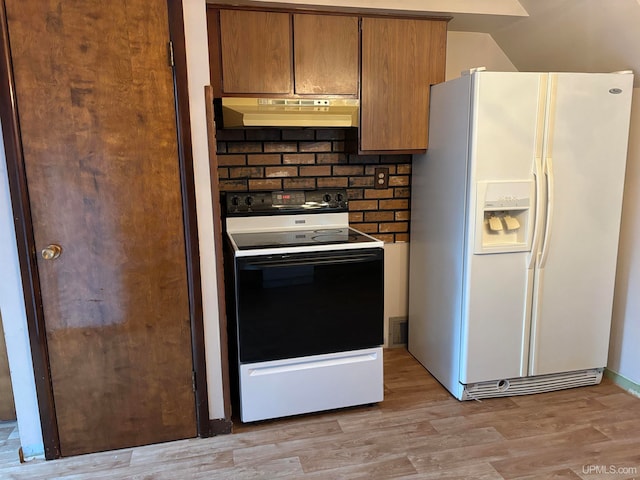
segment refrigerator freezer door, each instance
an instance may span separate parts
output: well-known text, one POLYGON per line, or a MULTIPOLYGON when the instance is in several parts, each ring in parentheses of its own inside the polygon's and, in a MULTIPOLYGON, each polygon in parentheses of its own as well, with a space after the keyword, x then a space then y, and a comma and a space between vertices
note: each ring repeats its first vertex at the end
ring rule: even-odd
POLYGON ((550 96, 547 128, 548 132, 543 161, 547 193, 548 222, 538 257, 529 374, 536 375, 601 367, 606 366, 625 169, 633 74, 586 74, 560 73, 550 75, 550 96))
POLYGON ((471 127, 469 217, 470 223, 466 243, 462 327, 460 355, 460 380, 463 384, 515 377, 526 375, 528 363, 528 350, 530 315, 529 303, 531 298, 533 270, 529 269, 531 234, 535 212, 535 178, 540 106, 546 94, 544 74, 534 73, 479 72, 474 75, 474 93, 472 103, 472 123, 471 127), (507 230, 494 233, 495 237, 502 236, 513 245, 491 245, 486 237, 490 236, 479 222, 484 222, 487 210, 501 205, 486 202, 496 202, 501 199, 505 205, 497 212, 503 217, 512 209, 519 214, 527 234, 521 238, 507 230), (491 193, 492 189, 501 192, 497 197, 491 193))

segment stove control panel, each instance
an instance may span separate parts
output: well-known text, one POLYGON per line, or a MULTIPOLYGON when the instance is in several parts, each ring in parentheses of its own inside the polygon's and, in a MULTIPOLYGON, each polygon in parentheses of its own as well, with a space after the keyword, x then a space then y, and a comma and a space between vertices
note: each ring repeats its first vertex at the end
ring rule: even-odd
POLYGON ((348 211, 348 201, 346 189, 324 189, 322 190, 299 190, 264 192, 227 192, 224 200, 227 216, 269 215, 303 213, 320 213, 343 212, 348 211))

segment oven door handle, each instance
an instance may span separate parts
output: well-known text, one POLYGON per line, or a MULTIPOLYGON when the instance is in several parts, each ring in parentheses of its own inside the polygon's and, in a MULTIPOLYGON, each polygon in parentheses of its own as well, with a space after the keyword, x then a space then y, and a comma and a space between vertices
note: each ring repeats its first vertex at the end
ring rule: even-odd
POLYGON ((253 267, 279 267, 302 266, 312 266, 317 265, 359 263, 381 259, 381 255, 377 253, 367 253, 365 254, 333 255, 328 256, 326 255, 319 256, 299 257, 299 256, 287 258, 287 254, 277 258, 242 261, 242 268, 253 267))

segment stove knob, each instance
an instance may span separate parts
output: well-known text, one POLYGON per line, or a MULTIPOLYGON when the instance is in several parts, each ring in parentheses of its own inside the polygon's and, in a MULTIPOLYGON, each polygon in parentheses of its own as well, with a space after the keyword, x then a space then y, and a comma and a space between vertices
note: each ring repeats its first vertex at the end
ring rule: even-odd
POLYGON ((343 195, 340 193, 339 192, 336 196, 336 201, 338 202, 342 202, 343 200, 343 195))
POLYGON ((237 196, 233 196, 231 200, 231 203, 232 205, 237 207, 239 204, 239 198, 237 196))
POLYGON ((253 202, 253 198, 251 196, 247 196, 245 200, 245 204, 248 206, 251 206, 253 202))
POLYGON ((328 203, 329 202, 331 201, 331 196, 330 194, 326 194, 323 196, 323 200, 328 203))

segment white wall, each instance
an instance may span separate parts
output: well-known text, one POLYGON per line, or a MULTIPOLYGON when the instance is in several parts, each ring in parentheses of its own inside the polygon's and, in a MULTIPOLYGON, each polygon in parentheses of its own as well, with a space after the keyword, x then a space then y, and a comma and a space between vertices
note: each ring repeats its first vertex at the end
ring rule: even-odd
POLYGON ((447 37, 446 81, 460 76, 460 72, 471 68, 485 66, 488 70, 501 71, 518 71, 489 34, 484 33, 466 32, 455 32, 449 31, 447 37))
POLYGON ((633 102, 623 208, 613 313, 608 368, 636 384, 640 384, 640 254, 640 88, 634 88, 633 102))
POLYGON ((1 311, 15 404, 18 426, 23 453, 28 457, 42 455, 44 450, 31 356, 24 301, 11 205, 5 156, 4 143, 0 141, 0 244, 3 249, 3 258, 0 263, 0 311, 1 311))

